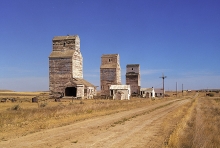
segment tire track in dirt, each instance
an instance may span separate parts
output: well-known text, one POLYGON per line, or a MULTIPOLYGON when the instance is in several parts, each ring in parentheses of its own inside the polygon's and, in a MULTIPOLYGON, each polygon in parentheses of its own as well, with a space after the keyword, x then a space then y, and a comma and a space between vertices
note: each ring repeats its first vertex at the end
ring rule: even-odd
POLYGON ((82 121, 69 125, 57 128, 46 130, 21 137, 12 139, 5 141, 0 142, 0 147, 58 147, 122 147, 127 147, 143 145, 148 143, 151 145, 153 145, 151 141, 153 137, 157 134, 156 130, 159 122, 167 114, 175 108, 182 105, 188 101, 186 100, 174 100, 170 101, 167 101, 142 108, 117 113, 112 115, 108 115, 82 121), (119 121, 123 121, 123 119, 131 119, 130 121, 118 122, 119 121), (135 116, 137 118, 131 118, 135 116), (122 124, 117 124, 117 122, 120 123, 122 124))
POLYGON ((162 142, 164 141, 158 141, 157 136, 160 131, 157 130, 159 130, 159 126, 163 118, 165 118, 167 114, 187 102, 186 100, 184 101, 176 102, 170 105, 156 110, 148 114, 145 114, 129 121, 125 121, 127 122, 123 125, 120 125, 113 128, 107 131, 111 136, 107 137, 109 138, 101 139, 98 143, 97 141, 93 144, 89 146, 86 145, 86 147, 138 147, 161 147, 162 142))

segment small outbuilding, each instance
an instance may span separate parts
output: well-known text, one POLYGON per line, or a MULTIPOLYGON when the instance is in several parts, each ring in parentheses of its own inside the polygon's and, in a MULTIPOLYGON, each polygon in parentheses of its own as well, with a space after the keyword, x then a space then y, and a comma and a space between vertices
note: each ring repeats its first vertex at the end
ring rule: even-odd
POLYGON ((130 100, 131 91, 130 90, 130 85, 111 85, 110 88, 110 96, 113 96, 114 101, 115 99, 120 100, 130 100))
MULTIPOLYGON (((161 88, 155 88, 155 97, 163 97, 163 89, 161 88)), ((165 94, 165 91, 164 92, 165 94)))
POLYGON ((142 88, 140 89, 140 93, 141 97, 146 98, 154 98, 155 96, 155 92, 153 87, 151 88, 142 88))

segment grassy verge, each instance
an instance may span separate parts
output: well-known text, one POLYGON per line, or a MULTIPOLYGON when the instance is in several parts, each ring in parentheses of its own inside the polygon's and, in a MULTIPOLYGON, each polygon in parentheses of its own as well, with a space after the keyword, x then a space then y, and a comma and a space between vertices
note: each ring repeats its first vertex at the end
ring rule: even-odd
POLYGON ((194 136, 193 147, 198 147, 196 146, 203 147, 219 147, 220 145, 220 134, 219 136, 220 130, 220 98, 205 97, 200 99, 200 105, 198 110, 200 110, 200 114, 196 117, 199 119, 197 123, 196 121, 196 131, 194 136))
POLYGON ((191 102, 188 103, 182 106, 168 115, 161 125, 161 130, 163 134, 161 134, 165 136, 163 138, 164 143, 163 143, 162 147, 171 147, 170 141, 168 141, 172 138, 170 138, 172 134, 178 126, 180 122, 184 117, 189 108, 193 105, 194 101, 194 99, 192 99, 191 102))
POLYGON ((190 108, 186 111, 184 118, 182 118, 181 122, 179 122, 175 129, 170 136, 169 139, 167 147, 219 147, 220 143, 220 135, 219 137, 220 129, 220 98, 218 97, 199 97, 201 98, 197 98, 190 108))
POLYGON ((167 139, 166 147, 176 147, 176 148, 180 147, 184 147, 192 144, 192 138, 191 138, 193 130, 189 130, 189 128, 192 129, 193 123, 192 125, 194 118, 195 120, 195 107, 197 103, 197 99, 195 100, 193 99, 189 107, 190 108, 185 109, 183 113, 184 116, 179 121, 170 135, 167 139), (186 130, 190 131, 187 134, 186 130))

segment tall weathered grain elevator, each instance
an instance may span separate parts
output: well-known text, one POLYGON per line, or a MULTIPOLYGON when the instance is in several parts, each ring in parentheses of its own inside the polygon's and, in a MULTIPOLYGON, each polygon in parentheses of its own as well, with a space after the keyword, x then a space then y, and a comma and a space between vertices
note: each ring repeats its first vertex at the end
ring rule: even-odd
POLYGON ((49 57, 49 86, 50 96, 53 97, 67 96, 76 97, 82 97, 82 98, 86 97, 88 98, 92 96, 95 92, 95 86, 83 79, 83 59, 82 55, 80 51, 80 39, 78 35, 71 36, 67 35, 69 36, 55 36, 52 41, 53 47, 53 49, 49 57))
POLYGON ((140 65, 138 64, 128 64, 126 67, 126 85, 130 85, 131 93, 133 95, 139 95, 140 93, 140 85, 141 87, 140 82, 140 65))
POLYGON ((106 96, 110 95, 110 86, 113 85, 120 85, 121 83, 121 71, 119 58, 119 54, 103 54, 101 58, 100 75, 100 83, 101 95, 106 95, 106 96))

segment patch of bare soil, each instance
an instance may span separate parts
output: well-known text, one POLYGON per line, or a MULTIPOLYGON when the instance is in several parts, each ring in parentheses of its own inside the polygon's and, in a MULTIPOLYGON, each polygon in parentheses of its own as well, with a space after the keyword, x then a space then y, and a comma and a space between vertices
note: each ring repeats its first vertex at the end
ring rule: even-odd
POLYGON ((85 148, 88 147, 100 148, 107 147, 139 147, 162 147, 164 140, 163 136, 161 139, 161 126, 166 118, 170 113, 175 111, 182 106, 190 101, 190 98, 185 100, 176 100, 168 101, 152 105, 148 107, 140 108, 127 111, 121 112, 115 114, 89 119, 65 126, 46 130, 39 132, 16 138, 5 141, 0 141, 0 147, 23 147, 21 148, 28 147, 69 147, 85 148))

